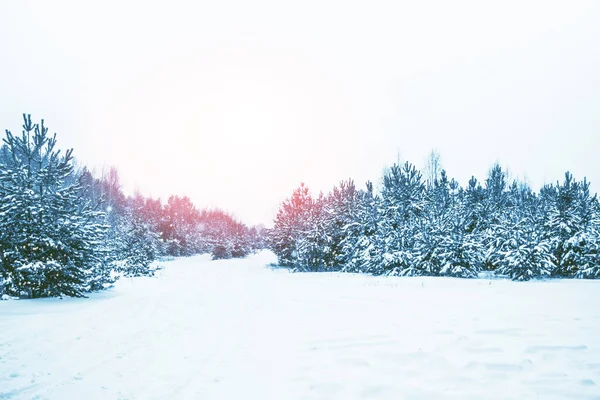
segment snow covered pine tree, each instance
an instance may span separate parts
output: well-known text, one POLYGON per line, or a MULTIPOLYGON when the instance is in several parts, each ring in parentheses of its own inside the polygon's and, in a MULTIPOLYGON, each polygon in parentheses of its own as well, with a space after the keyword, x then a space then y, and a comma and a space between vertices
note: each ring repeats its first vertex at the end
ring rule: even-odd
POLYGON ((25 115, 22 136, 16 136, 7 131, 2 152, 5 156, 0 169, 0 273, 5 285, 0 290, 9 295, 29 297, 60 296, 83 296, 84 292, 101 288, 109 279, 101 257, 101 243, 107 227, 100 223, 103 213, 93 211, 89 204, 82 200, 82 188, 74 173, 71 149, 63 155, 56 148, 56 135, 50 137, 43 121, 39 124, 32 124, 30 115, 25 115))
POLYGON ((309 218, 310 211, 312 207, 313 200, 307 187, 302 183, 293 193, 291 197, 285 200, 281 205, 274 222, 274 226, 271 232, 270 242, 270 247, 277 256, 280 266, 296 267, 298 259, 298 248, 305 236, 306 226, 306 222, 309 218))

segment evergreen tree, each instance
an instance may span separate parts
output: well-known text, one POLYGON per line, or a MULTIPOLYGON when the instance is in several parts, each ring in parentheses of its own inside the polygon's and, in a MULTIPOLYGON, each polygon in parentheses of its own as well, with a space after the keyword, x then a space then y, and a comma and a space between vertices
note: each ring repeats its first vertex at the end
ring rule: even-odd
POLYGON ((112 229, 113 236, 112 249, 112 256, 113 264, 116 270, 126 276, 150 276, 154 274, 153 262, 159 255, 161 248, 159 234, 153 230, 151 224, 144 219, 143 208, 145 204, 145 199, 138 193, 133 197, 126 200, 125 206, 122 210, 123 214, 119 216, 115 225, 112 229))
MULTIPOLYGON (((440 244, 449 233, 447 229, 449 220, 453 212, 453 200, 451 193, 451 182, 449 181, 445 170, 442 170, 438 178, 428 185, 425 195, 425 211, 420 219, 417 220, 416 225, 417 231, 415 244, 416 258, 414 262, 415 266, 413 274, 426 275, 439 275, 443 262, 440 244)), ((455 187, 454 181, 452 187, 455 187)))
POLYGON ((162 230, 163 238, 167 243, 167 251, 169 255, 176 256, 188 256, 196 253, 201 250, 201 241, 199 237, 200 233, 198 226, 199 212, 188 197, 170 196, 167 203, 164 208, 162 230))
POLYGON ((334 243, 332 238, 329 234, 327 228, 326 209, 327 201, 321 193, 318 198, 311 201, 310 206, 305 212, 301 230, 299 230, 296 245, 296 250, 297 256, 294 262, 297 270, 308 271, 323 271, 330 268, 335 256, 333 247, 334 243))
POLYGON ((306 231, 306 222, 309 216, 313 201, 308 189, 303 183, 293 193, 291 197, 283 202, 277 214, 273 228, 271 232, 271 248, 278 258, 279 264, 283 266, 295 266, 298 256, 298 245, 303 236, 306 231))
POLYGON ((484 261, 484 248, 483 239, 477 230, 472 231, 473 218, 472 220, 470 205, 467 199, 470 199, 470 194, 459 187, 458 182, 452 180, 450 183, 450 194, 451 204, 450 209, 444 221, 444 234, 441 238, 438 251, 442 266, 440 271, 440 275, 468 278, 475 277, 483 269, 484 261))
POLYGON ((594 199, 589 196, 589 184, 585 181, 580 183, 574 180, 572 175, 567 171, 563 184, 558 184, 554 190, 547 189, 545 194, 550 197, 546 225, 547 235, 552 247, 557 267, 554 272, 557 276, 568 277, 574 276, 578 273, 580 265, 588 265, 595 251, 593 242, 594 238, 589 235, 593 232, 592 222, 593 218, 592 213, 594 199))
POLYGON ((339 186, 335 186, 324 202, 322 214, 322 221, 316 221, 324 224, 323 232, 327 248, 325 251, 326 257, 324 264, 325 269, 330 270, 338 270, 347 264, 352 255, 352 249, 345 245, 344 240, 348 235, 355 235, 350 230, 352 226, 358 219, 358 198, 359 194, 352 180, 340 182, 339 186))
MULTIPOLYGON (((589 279, 596 278, 600 278, 600 205, 596 196, 594 196, 591 202, 591 206, 589 212, 589 219, 585 231, 577 238, 579 245, 586 249, 578 261, 578 270, 576 274, 577 278, 585 278, 589 279)), ((588 209, 583 212, 587 213, 588 209)))
POLYGON ((359 191, 357 197, 356 215, 354 221, 345 226, 344 231, 344 238, 341 244, 344 254, 348 254, 348 260, 341 270, 347 272, 381 273, 380 268, 383 255, 383 247, 381 243, 381 238, 378 234, 380 215, 378 209, 379 198, 374 194, 372 182, 367 182, 365 191, 359 191))
POLYGON ((498 164, 491 167, 484 189, 473 177, 464 189, 454 180, 449 180, 445 171, 432 173, 425 185, 419 172, 407 162, 402 167, 395 165, 384 171, 381 193, 376 194, 369 182, 366 191, 357 191, 351 181, 334 188, 329 194, 313 200, 302 185, 280 209, 271 236, 272 246, 282 264, 301 270, 332 270, 393 275, 442 275, 460 277, 475 277, 483 270, 521 280, 551 276, 591 278, 600 277, 600 205, 596 196, 590 196, 588 181, 576 182, 568 172, 563 184, 544 186, 537 195, 527 184, 515 180, 508 186, 506 174, 498 164))
MULTIPOLYGON (((218 210, 203 210, 198 217, 197 233, 191 236, 196 241, 194 247, 197 252, 210 252, 214 259, 243 258, 261 246, 254 244, 250 229, 230 215, 223 211, 218 210)), ((258 235, 255 229, 254 234, 258 235)))
POLYGON ((531 223, 528 219, 524 219, 515 226, 505 227, 503 237, 508 238, 503 244, 501 252, 503 256, 497 271, 498 274, 509 276, 512 280, 519 280, 523 281, 535 278, 547 277, 551 275, 555 266, 555 261, 549 241, 543 239, 539 233, 535 231, 535 225, 531 223))
POLYGON ((422 217, 425 207, 424 191, 425 187, 420 174, 413 165, 407 163, 402 167, 394 165, 384 177, 380 206, 380 211, 382 219, 378 227, 378 234, 382 236, 383 254, 381 267, 384 274, 395 275, 421 275, 421 271, 417 267, 416 240, 417 236, 416 223, 418 218, 422 217))
POLYGON ((4 159, 0 174, 0 241, 1 273, 5 282, 4 291, 11 295, 32 297, 53 296, 82 296, 85 291, 98 289, 109 283, 108 272, 102 260, 103 253, 101 246, 107 227, 101 223, 103 213, 94 211, 88 202, 82 201, 83 190, 81 182, 75 174, 72 162, 72 149, 63 154, 56 147, 56 135, 50 136, 43 120, 38 124, 32 124, 30 115, 24 115, 23 133, 19 137, 6 130, 4 159))
MULTIPOLYGON (((485 251, 484 256, 483 269, 490 271, 496 270, 499 266, 502 258, 504 257, 501 251, 504 242, 501 238, 501 232, 499 231, 508 221, 509 194, 506 179, 506 174, 499 164, 494 164, 490 170, 483 189, 480 193, 483 195, 476 204, 468 201, 473 208, 471 212, 476 215, 472 216, 472 220, 475 224, 472 231, 485 251)), ((471 195, 479 197, 478 189, 473 189, 469 184, 468 194, 469 201, 474 199, 471 195)))

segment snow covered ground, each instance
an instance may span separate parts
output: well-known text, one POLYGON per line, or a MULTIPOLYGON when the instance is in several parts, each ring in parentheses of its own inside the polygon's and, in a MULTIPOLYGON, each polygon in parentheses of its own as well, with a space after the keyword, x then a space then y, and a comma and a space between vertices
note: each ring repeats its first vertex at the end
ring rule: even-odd
POLYGON ((444 278, 385 278, 334 273, 292 274, 285 270, 265 268, 274 256, 266 251, 245 260, 210 261, 205 255, 167 262, 159 277, 122 280, 114 290, 93 295, 90 299, 0 301, 0 399, 436 399, 600 399, 600 281, 571 280, 518 283, 507 281, 467 280, 444 278))

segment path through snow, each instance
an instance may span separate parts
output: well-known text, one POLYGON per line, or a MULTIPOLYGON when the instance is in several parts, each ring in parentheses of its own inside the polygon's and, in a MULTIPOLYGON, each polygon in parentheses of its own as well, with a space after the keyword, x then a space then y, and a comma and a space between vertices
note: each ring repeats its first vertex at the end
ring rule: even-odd
POLYGON ((114 290, 93 295, 91 299, 0 301, 0 399, 351 399, 600 399, 600 282, 575 280, 518 283, 504 281, 468 280, 441 278, 386 278, 332 273, 296 274, 264 267, 274 256, 267 252, 241 260, 211 261, 204 255, 167 262, 159 278, 140 278, 121 281, 114 290))

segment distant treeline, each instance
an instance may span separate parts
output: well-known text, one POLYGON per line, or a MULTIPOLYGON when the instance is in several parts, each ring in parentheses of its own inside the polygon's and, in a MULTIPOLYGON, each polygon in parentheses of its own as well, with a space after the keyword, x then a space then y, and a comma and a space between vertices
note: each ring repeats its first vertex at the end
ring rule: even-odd
POLYGON ((344 271, 382 275, 475 277, 481 275, 497 275, 519 280, 546 277, 579 278, 600 278, 600 206, 596 195, 591 195, 587 180, 577 181, 567 171, 563 182, 543 186, 537 193, 526 184, 518 181, 508 182, 507 173, 498 165, 494 165, 482 186, 474 177, 463 187, 441 170, 438 155, 430 158, 426 179, 412 164, 396 165, 385 171, 380 190, 376 191, 370 182, 360 191, 351 180, 342 182, 329 193, 313 197, 303 184, 282 204, 270 232, 270 246, 279 258, 279 263, 299 271, 344 271))
POLYGON ((33 124, 29 115, 25 115, 22 135, 14 135, 7 130, 0 152, 0 296, 33 297, 56 296, 81 296, 87 292, 109 287, 119 276, 153 275, 155 268, 154 260, 161 256, 184 256, 201 253, 212 253, 213 258, 243 257, 264 245, 260 230, 248 227, 221 210, 198 210, 188 197, 171 196, 164 205, 160 199, 147 198, 138 193, 131 196, 124 195, 116 168, 111 168, 97 178, 86 168, 76 169, 73 164, 72 150, 61 153, 56 146, 56 135, 49 135, 44 123, 33 124))

